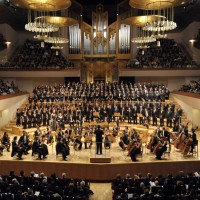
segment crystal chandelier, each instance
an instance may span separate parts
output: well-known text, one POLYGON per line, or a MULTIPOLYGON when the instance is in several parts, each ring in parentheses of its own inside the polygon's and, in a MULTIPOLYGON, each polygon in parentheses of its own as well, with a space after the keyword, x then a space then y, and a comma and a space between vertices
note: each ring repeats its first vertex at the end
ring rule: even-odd
POLYGON ((35 12, 35 16, 36 16, 34 20, 32 23, 31 15, 31 11, 29 11, 28 18, 28 22, 25 26, 25 28, 26 30, 31 32, 38 33, 40 35, 45 35, 49 33, 55 32, 59 30, 59 28, 56 24, 50 23, 45 21, 45 18, 37 17, 37 16, 41 16, 39 15, 43 13, 41 12, 35 12), (40 20, 35 20, 38 18, 40 20))
POLYGON ((157 16, 163 16, 163 18, 151 20, 147 20, 147 21, 143 27, 143 30, 150 31, 151 31, 153 36, 157 39, 166 38, 166 36, 165 32, 168 31, 175 29, 177 26, 176 22, 174 20, 174 7, 178 6, 185 3, 190 0, 142 0, 129 0, 129 5, 134 8, 140 9, 145 11, 145 15, 150 16, 150 19, 152 15, 157 16))
POLYGON ((37 34, 33 37, 37 39, 42 39, 46 38, 49 34, 50 33, 55 32, 59 30, 59 26, 57 24, 51 23, 46 21, 44 17, 48 15, 52 15, 51 11, 52 12, 54 12, 60 10, 65 9, 71 6, 71 0, 64 0, 66 1, 60 0, 15 0, 11 0, 11 3, 19 7, 21 7, 29 10, 28 15, 28 22, 25 26, 25 30, 33 32, 37 34))
POLYGON ((46 43, 59 44, 64 44, 69 42, 70 41, 66 38, 60 37, 48 37, 44 40, 46 43))
POLYGON ((138 27, 138 34, 137 32, 138 37, 132 38, 132 42, 134 43, 138 43, 140 44, 153 42, 157 41, 155 40, 157 39, 151 36, 150 35, 148 31, 141 30, 143 29, 140 27, 138 27))
POLYGON ((173 3, 169 1, 155 0, 153 0, 153 1, 146 5, 146 12, 147 16, 152 14, 153 13, 155 15, 160 15, 165 17, 166 18, 156 20, 154 21, 147 22, 143 28, 143 30, 150 31, 158 34, 161 33, 175 29, 177 26, 176 22, 174 22, 174 10, 173 3))

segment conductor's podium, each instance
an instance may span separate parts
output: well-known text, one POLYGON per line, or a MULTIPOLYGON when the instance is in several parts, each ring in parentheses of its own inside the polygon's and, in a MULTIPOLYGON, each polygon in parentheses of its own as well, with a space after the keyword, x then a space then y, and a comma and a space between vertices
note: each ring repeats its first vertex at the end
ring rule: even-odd
POLYGON ((102 144, 102 154, 100 155, 96 154, 96 147, 97 143, 95 143, 95 148, 91 148, 90 151, 90 163, 111 163, 110 150, 109 148, 105 148, 104 145, 103 141, 102 144))

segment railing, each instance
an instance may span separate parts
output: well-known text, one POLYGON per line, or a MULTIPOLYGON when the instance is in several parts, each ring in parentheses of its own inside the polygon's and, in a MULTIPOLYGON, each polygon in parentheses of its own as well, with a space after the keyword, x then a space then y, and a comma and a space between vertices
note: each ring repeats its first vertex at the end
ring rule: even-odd
POLYGON ((173 92, 173 94, 176 94, 186 96, 200 99, 200 94, 188 92, 178 91, 177 92, 173 92))
POLYGON ((14 94, 0 95, 0 100, 5 100, 3 99, 11 98, 23 95, 27 94, 27 95, 30 93, 26 92, 19 92, 14 94))

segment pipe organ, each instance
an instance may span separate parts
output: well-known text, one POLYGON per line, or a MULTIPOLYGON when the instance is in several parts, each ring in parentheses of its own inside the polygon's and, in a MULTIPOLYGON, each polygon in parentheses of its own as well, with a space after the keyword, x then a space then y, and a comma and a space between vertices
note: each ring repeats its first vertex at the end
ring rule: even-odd
POLYGON ((117 71, 119 66, 126 60, 131 59, 131 53, 130 49, 131 45, 131 26, 120 23, 122 22, 121 16, 117 16, 117 20, 111 24, 108 24, 108 19, 109 15, 108 11, 104 11, 104 8, 102 4, 96 5, 96 11, 92 13, 92 21, 91 25, 80 19, 78 24, 69 27, 69 59, 76 60, 80 60, 81 66, 87 69, 87 73, 84 69, 82 72, 83 81, 92 82, 96 80, 113 81, 117 81, 118 77, 117 71))
POLYGON ((75 25, 69 26, 69 53, 72 54, 80 54, 81 52, 81 28, 80 30, 79 24, 77 24, 75 25))
POLYGON ((130 52, 130 25, 121 24, 120 26, 119 33, 119 53, 124 54, 129 54, 130 52))

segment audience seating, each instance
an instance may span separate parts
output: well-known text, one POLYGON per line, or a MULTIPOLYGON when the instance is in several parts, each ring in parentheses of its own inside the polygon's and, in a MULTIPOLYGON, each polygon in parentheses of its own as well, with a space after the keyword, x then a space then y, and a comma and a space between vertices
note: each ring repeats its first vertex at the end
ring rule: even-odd
POLYGON ((186 85, 183 85, 179 90, 179 91, 188 92, 200 94, 200 80, 197 81, 193 80, 191 81, 190 82, 190 83, 186 85))
POLYGON ((162 174, 157 177, 153 177, 149 172, 145 177, 140 172, 132 177, 127 173, 126 178, 122 178, 119 173, 112 182, 113 200, 125 200, 132 199, 130 200, 136 199, 141 200, 145 199, 152 200, 156 199, 169 200, 173 199, 188 200, 200 199, 199 180, 199 172, 185 174, 184 172, 180 171, 175 177, 171 174, 165 177, 162 174))
POLYGON ((149 69, 156 68, 184 68, 188 67, 189 62, 188 60, 176 42, 172 39, 160 39, 160 46, 157 46, 157 42, 149 43, 150 48, 144 49, 146 50, 141 49, 139 50, 137 55, 135 59, 127 63, 127 67, 130 68, 151 68, 149 69))
POLYGON ((51 49, 51 44, 45 43, 45 47, 41 47, 40 41, 36 41, 26 40, 22 48, 19 49, 11 60, 3 65, 0 66, 0 69, 9 70, 56 70, 63 69, 74 68, 74 64, 64 58, 59 50, 55 50, 51 49))
POLYGON ((17 176, 13 173, 7 176, 0 176, 0 189, 1 187, 0 196, 0 200, 9 200, 13 199, 18 200, 31 200, 66 199, 74 199, 89 200, 89 197, 94 193, 90 189, 89 184, 87 181, 76 179, 68 179, 64 172, 61 178, 56 177, 54 173, 49 177, 47 177, 43 174, 45 173, 35 174, 35 172, 31 172, 30 176, 27 176, 21 171, 19 176, 17 176))

